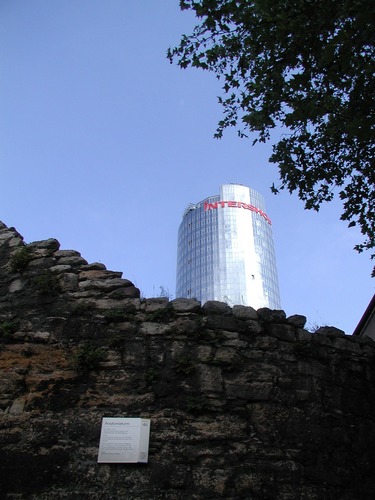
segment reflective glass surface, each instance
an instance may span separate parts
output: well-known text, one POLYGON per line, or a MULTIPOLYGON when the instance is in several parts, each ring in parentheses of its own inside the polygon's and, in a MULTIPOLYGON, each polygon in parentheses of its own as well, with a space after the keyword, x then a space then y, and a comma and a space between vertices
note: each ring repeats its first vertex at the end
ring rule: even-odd
POLYGON ((203 303, 209 300, 223 301, 232 306, 238 304, 249 305, 255 308, 266 307, 273 309, 281 309, 271 224, 265 210, 263 197, 251 188, 237 184, 227 184, 220 187, 220 195, 209 197, 196 204, 190 204, 185 211, 178 235, 177 272, 176 297, 196 298, 203 303))

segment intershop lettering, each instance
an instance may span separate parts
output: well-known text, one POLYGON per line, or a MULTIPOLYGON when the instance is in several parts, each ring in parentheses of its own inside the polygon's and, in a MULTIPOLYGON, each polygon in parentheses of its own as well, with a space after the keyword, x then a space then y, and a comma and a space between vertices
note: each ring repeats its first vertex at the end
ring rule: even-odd
POLYGON ((261 210, 253 205, 242 202, 236 201, 220 201, 212 203, 204 202, 204 211, 216 209, 220 207, 223 208, 227 207, 240 208, 246 209, 257 213, 263 217, 269 224, 272 224, 270 218, 266 214, 266 213, 261 210))

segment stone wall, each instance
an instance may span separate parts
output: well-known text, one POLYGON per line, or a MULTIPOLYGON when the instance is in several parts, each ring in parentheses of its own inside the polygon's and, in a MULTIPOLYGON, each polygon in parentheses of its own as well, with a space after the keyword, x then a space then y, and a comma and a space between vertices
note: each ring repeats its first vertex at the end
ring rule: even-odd
POLYGON ((287 318, 283 312, 210 302, 203 305, 194 300, 140 299, 138 289, 116 272, 109 271, 101 264, 89 264, 75 251, 60 250, 58 241, 52 239, 26 245, 17 231, 0 223, 0 497, 12 499, 257 499, 261 500, 312 499, 372 499, 375 491, 375 344, 371 339, 352 337, 330 326, 310 335, 304 328, 305 317, 297 315, 287 318), (138 416, 151 419, 149 464, 97 464, 101 419, 105 416, 138 416))

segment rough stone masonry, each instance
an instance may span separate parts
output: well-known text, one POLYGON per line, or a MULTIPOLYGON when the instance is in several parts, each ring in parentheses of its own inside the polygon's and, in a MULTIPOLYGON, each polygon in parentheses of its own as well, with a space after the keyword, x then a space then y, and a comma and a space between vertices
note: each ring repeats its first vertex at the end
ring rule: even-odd
POLYGON ((140 299, 139 290, 119 273, 107 270, 101 263, 88 264, 77 251, 60 250, 58 240, 52 239, 26 244, 16 230, 0 224, 0 497, 8 499, 224 499, 295 500, 350 500, 373 499, 375 488, 375 343, 369 339, 349 336, 333 327, 322 328, 312 335, 304 329, 305 317, 298 315, 287 318, 284 312, 211 302, 202 305, 195 300, 158 298, 140 299), (148 417, 152 421, 148 464, 96 464, 102 417, 148 417))

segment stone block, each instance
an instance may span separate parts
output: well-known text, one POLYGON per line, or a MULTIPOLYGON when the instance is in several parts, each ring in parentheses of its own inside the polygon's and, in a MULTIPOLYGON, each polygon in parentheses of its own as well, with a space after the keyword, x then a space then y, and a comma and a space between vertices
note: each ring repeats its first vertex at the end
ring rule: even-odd
POLYGON ((317 332, 313 334, 311 334, 311 343, 317 345, 323 346, 330 347, 332 346, 332 342, 331 337, 325 335, 317 332))
POLYGON ((304 377, 313 377, 316 379, 322 379, 326 378, 327 374, 327 367, 323 364, 317 360, 311 361, 297 359, 297 368, 298 372, 304 377))
POLYGON ((255 309, 249 306, 238 305, 234 305, 232 310, 233 312, 233 316, 238 319, 243 320, 257 320, 258 318, 258 314, 255 309))
POLYGON ((4 243, 2 242, 7 242, 9 246, 18 246, 21 244, 23 244, 23 239, 19 237, 17 237, 13 231, 7 230, 1 230, 0 233, 0 244, 4 243), (16 240, 18 244, 16 245, 10 245, 11 240, 16 240))
POLYGON ((148 336, 149 335, 153 336, 154 335, 162 335, 169 331, 170 329, 170 325, 166 324, 157 323, 151 322, 143 322, 141 325, 140 329, 140 333, 148 336))
POLYGON ((202 498, 207 498, 207 492, 212 492, 216 498, 223 498, 223 496, 227 482, 229 481, 229 471, 219 469, 213 470, 212 466, 209 468, 203 468, 194 470, 192 479, 194 485, 197 490, 201 492, 202 498))
POLYGON ((53 252, 58 251, 60 247, 60 244, 57 239, 51 238, 50 239, 38 241, 34 241, 28 245, 33 249, 47 249, 53 252))
POLYGON ((124 286, 126 287, 117 288, 107 293, 107 296, 112 299, 121 300, 126 299, 134 297, 135 298, 139 298, 140 294, 139 289, 133 286, 124 286))
POLYGON ((239 380, 233 381, 229 381, 224 378, 224 384, 226 393, 228 398, 235 398, 242 399, 248 401, 254 401, 271 400, 274 389, 273 383, 269 382, 248 382, 239 380))
MULTIPOLYGON (((136 334, 137 330, 137 325, 135 322, 125 321, 119 321, 121 322, 116 322, 113 331, 108 335, 111 336, 112 334, 112 337, 116 336, 116 332, 117 333, 121 335, 127 334, 125 335, 132 335, 136 334)), ((126 340, 126 337, 124 337, 124 340, 126 340)))
POLYGON ((294 326, 298 328, 304 328, 307 320, 306 316, 300 315, 292 315, 287 318, 287 322, 293 326, 294 326))
POLYGON ((18 248, 24 246, 24 243, 22 239, 17 237, 15 237, 8 240, 8 246, 11 248, 13 248, 20 249, 18 248))
POLYGON ((181 334, 190 335, 194 335, 198 333, 201 327, 199 323, 187 317, 178 317, 171 326, 171 327, 175 329, 177 333, 181 334))
POLYGON ((372 341, 368 343, 363 343, 362 346, 363 354, 367 356, 368 357, 374 357, 375 353, 375 342, 370 339, 368 339, 372 341))
MULTIPOLYGON (((89 301, 92 306, 96 309, 100 311, 106 311, 111 310, 120 311, 124 310, 125 313, 125 308, 122 308, 121 305, 118 300, 107 298, 98 298, 97 300, 93 299, 89 301)), ((82 298, 87 298, 83 296, 82 298)))
POLYGON ((53 250, 46 248, 32 248, 31 245, 28 245, 28 249, 29 247, 32 251, 32 255, 31 253, 33 259, 36 259, 45 257, 49 257, 53 256, 53 250))
POLYGON ((296 334, 295 329, 291 326, 287 324, 267 323, 266 326, 266 333, 280 340, 288 342, 294 342, 296 339, 296 334))
POLYGON ((252 345, 252 347, 256 347, 257 348, 266 350, 269 352, 278 349, 279 345, 278 339, 267 335, 261 335, 253 338, 252 345))
POLYGON ((345 338, 346 337, 342 338, 338 337, 340 338, 334 338, 332 343, 335 348, 341 349, 346 351, 351 352, 354 354, 362 355, 363 351, 362 346, 359 344, 352 342, 351 342, 345 338))
POLYGON ((227 304, 223 302, 217 301, 207 301, 202 307, 202 312, 207 315, 211 315, 213 314, 217 315, 230 316, 232 315, 232 311, 231 307, 227 304))
POLYGON ((207 329, 224 330, 234 332, 242 332, 246 330, 246 324, 243 322, 234 318, 234 317, 215 314, 210 314, 203 320, 203 324, 207 329))
POLYGON ((61 289, 64 291, 73 291, 78 289, 78 283, 79 279, 77 274, 73 273, 68 273, 66 272, 61 275, 60 282, 61 289))
POLYGON ((312 334, 306 330, 302 329, 297 329, 296 335, 296 339, 299 341, 306 342, 308 343, 311 342, 311 338, 313 334, 312 334))
POLYGON ((159 309, 164 309, 168 307, 169 303, 169 299, 166 297, 160 297, 156 298, 153 298, 145 299, 145 309, 146 313, 150 313, 153 312, 161 310, 159 309))
POLYGON ((201 307, 201 302, 195 299, 178 298, 171 301, 170 302, 171 306, 177 311, 175 312, 184 313, 195 313, 200 311, 201 307))
POLYGON ((286 321, 286 315, 284 311, 282 310, 272 310, 268 308, 261 308, 257 311, 259 319, 264 322, 270 323, 285 323, 286 321))
POLYGON ((35 271, 39 272, 41 270, 45 270, 49 269, 56 264, 56 259, 52 257, 41 257, 35 259, 33 258, 28 264, 28 268, 35 273, 35 271))
POLYGON ((82 267, 83 270, 105 270, 107 269, 105 265, 101 263, 98 262, 94 262, 82 267))
POLYGON ((50 332, 46 331, 37 331, 33 332, 28 332, 28 336, 30 340, 38 341, 41 342, 45 342, 45 343, 49 341, 51 334, 50 332))
POLYGON ((54 256, 57 258, 77 257, 81 257, 81 253, 75 250, 59 250, 55 252, 54 256))
POLYGON ((72 270, 72 267, 69 265, 55 265, 50 268, 51 272, 58 274, 68 272, 72 270))
POLYGON ((324 335, 330 338, 340 337, 345 336, 345 332, 335 327, 331 326, 323 326, 316 330, 315 334, 324 335))
POLYGON ((252 320, 247 320, 245 323, 246 327, 245 325, 244 333, 247 334, 259 334, 263 332, 263 328, 262 324, 258 321, 252 320))
POLYGON ((120 288, 126 289, 126 288, 134 290, 130 291, 123 291, 128 297, 134 296, 135 291, 135 287, 130 285, 126 279, 125 281, 120 278, 114 278, 112 279, 104 279, 106 280, 97 279, 95 280, 87 279, 83 281, 80 281, 78 286, 80 290, 84 290, 97 289, 103 292, 107 293, 115 290, 120 288))
POLYGON ((204 365, 199 365, 196 369, 199 379, 199 384, 203 392, 223 392, 223 380, 221 372, 221 368, 217 366, 202 364, 204 365))
POLYGON ((228 347, 234 347, 238 349, 246 349, 248 346, 248 342, 247 342, 243 340, 239 340, 238 338, 234 338, 231 340, 225 340, 222 344, 223 346, 228 347))
MULTIPOLYGON (((122 277, 122 272, 116 272, 104 270, 90 269, 88 270, 84 270, 79 273, 79 279, 82 280, 88 279, 91 280, 97 280, 104 279, 102 280, 113 279, 113 278, 117 279, 122 277)), ((132 283, 128 280, 123 280, 124 283, 131 287, 132 283)))
POLYGON ((196 353, 197 359, 201 362, 207 362, 207 361, 212 359, 213 358, 213 354, 214 348, 210 346, 206 345, 200 345, 197 347, 197 351, 196 353))
POLYGON ((26 401, 24 397, 22 397, 17 399, 12 403, 12 404, 9 410, 9 415, 13 415, 13 416, 22 414, 24 410, 26 401))
POLYGON ((27 284, 27 283, 25 280, 17 279, 10 283, 9 288, 9 290, 8 288, 10 294, 12 294, 16 292, 22 291, 27 284))
MULTIPOLYGON (((84 265, 87 265, 87 261, 83 258, 77 255, 76 256, 72 255, 70 256, 59 256, 58 259, 58 264, 68 265, 76 267, 80 267, 84 265)), ((56 257, 57 252, 55 252, 54 256, 56 257)))

